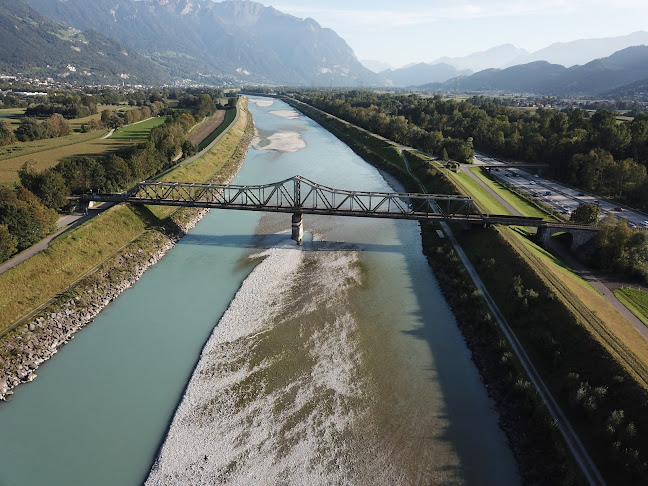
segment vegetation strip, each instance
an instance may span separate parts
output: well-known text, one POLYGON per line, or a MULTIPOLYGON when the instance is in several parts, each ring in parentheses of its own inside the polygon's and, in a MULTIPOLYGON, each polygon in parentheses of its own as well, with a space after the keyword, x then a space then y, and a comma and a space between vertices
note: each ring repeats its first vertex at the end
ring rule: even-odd
MULTIPOLYGON (((449 225, 444 222, 440 222, 441 227, 450 240, 457 254, 475 287, 482 295, 489 309, 520 363, 556 424, 589 484, 594 485, 604 485, 605 483, 600 473, 574 429, 539 374, 525 350, 484 284, 456 239, 449 225)), ((421 182, 410 170, 408 165, 408 171, 420 187, 423 192, 427 192, 425 187, 421 182)), ((403 159, 407 164, 407 156, 403 153, 403 159)))

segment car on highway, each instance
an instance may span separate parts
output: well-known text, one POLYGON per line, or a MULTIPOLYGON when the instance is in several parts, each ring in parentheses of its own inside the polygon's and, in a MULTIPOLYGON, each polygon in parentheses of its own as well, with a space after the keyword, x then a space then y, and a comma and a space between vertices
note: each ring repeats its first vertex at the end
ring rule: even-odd
POLYGON ((553 194, 549 191, 547 191, 543 194, 546 196, 550 196, 553 194))
POLYGON ((640 224, 645 227, 648 227, 648 221, 642 221, 640 224))
POLYGON ((638 226, 634 223, 630 221, 627 222, 628 227, 632 229, 636 229, 637 227, 638 226))
POLYGON ((535 192, 531 195, 533 195, 533 197, 540 197, 540 193, 539 192, 535 192))
POLYGON ((614 211, 620 212, 623 211, 623 208, 621 207, 616 207, 615 206, 614 211))
POLYGON ((528 182, 530 183, 528 184, 535 185, 536 183, 536 182, 532 180, 528 182))

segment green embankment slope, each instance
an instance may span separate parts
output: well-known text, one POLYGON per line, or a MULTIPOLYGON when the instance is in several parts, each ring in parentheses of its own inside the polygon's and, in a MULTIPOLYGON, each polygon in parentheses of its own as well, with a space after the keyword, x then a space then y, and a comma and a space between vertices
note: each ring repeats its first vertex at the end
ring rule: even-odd
MULTIPOLYGON (((180 223, 191 218, 194 213, 190 208, 157 208, 152 211, 131 207, 127 205, 118 205, 53 240, 48 249, 0 275, 0 336, 4 336, 37 309, 67 291, 78 279, 104 264, 108 265, 122 248, 135 253, 140 246, 149 246, 152 239, 147 233, 159 233, 170 217, 180 223)), ((181 167, 167 175, 169 180, 204 182, 213 179, 222 182, 234 174, 247 148, 241 146, 247 132, 251 132, 251 117, 243 100, 240 105, 241 113, 237 122, 212 150, 199 160, 181 167)))

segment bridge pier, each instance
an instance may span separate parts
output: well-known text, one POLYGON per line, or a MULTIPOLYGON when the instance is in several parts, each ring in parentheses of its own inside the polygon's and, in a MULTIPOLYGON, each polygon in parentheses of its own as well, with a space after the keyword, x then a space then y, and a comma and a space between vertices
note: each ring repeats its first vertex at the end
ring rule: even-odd
POLYGON ((303 234, 303 217, 302 213, 293 213, 292 218, 292 234, 291 239, 295 240, 300 246, 302 244, 303 234))

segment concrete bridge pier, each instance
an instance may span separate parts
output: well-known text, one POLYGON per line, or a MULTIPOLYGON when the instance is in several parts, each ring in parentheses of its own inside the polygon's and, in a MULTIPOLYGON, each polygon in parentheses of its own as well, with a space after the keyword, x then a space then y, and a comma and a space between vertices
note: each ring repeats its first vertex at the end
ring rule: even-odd
POLYGON ((303 234, 303 217, 302 213, 293 213, 292 218, 292 234, 291 239, 295 240, 300 246, 302 244, 303 234))

